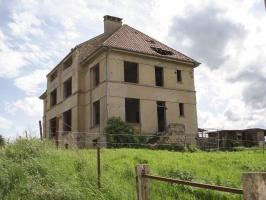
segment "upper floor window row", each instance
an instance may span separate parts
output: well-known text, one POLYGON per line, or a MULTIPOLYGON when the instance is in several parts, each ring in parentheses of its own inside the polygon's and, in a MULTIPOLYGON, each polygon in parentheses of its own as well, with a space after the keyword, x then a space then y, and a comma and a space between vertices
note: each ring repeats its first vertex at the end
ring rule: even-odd
POLYGON ((72 77, 69 78, 69 79, 64 82, 63 87, 63 92, 64 98, 66 98, 72 95, 72 77))
MULTIPOLYGON (((71 55, 63 64, 63 68, 64 70, 68 68, 72 65, 73 59, 71 55)), ((58 70, 55 70, 50 76, 50 82, 52 82, 58 75, 58 70)))
POLYGON ((134 83, 138 83, 139 80, 138 75, 138 63, 132 62, 124 61, 124 81, 127 82, 134 83))
POLYGON ((96 65, 91 68, 91 82, 92 88, 94 88, 98 86, 100 82, 100 70, 99 63, 96 64, 96 65))
POLYGON ((51 107, 57 104, 57 89, 54 89, 50 94, 50 107, 51 107))
POLYGON ((57 70, 51 74, 50 77, 50 81, 52 82, 57 76, 57 70))
POLYGON ((68 59, 67 57, 67 59, 63 64, 63 68, 64 70, 68 68, 72 65, 73 61, 73 59, 71 55, 68 59))
MULTIPOLYGON (((139 67, 138 63, 126 61, 124 61, 124 81, 127 82, 134 83, 138 83, 139 81, 139 67)), ((155 85, 160 87, 164 86, 164 69, 163 67, 155 66, 155 75, 155 85)), ((182 81, 182 71, 180 70, 176 70, 176 81, 179 83, 183 82, 182 81)))

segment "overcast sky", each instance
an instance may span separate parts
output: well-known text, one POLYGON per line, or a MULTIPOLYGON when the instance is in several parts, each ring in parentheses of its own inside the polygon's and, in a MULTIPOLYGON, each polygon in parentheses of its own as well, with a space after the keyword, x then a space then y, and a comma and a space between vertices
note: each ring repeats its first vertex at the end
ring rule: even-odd
POLYGON ((195 71, 195 81, 197 93, 197 102, 199 127, 235 129, 239 129, 254 127, 266 128, 266 14, 263 0, 226 0, 222 1, 196 0, 152 0, 148 1, 126 0, 89 0, 4 0, 0 0, 0 111, 0 133, 6 137, 14 137, 21 134, 24 129, 30 129, 33 134, 38 134, 38 121, 42 116, 42 102, 38 98, 46 87, 46 74, 76 45, 103 32, 103 16, 107 14, 123 18, 123 22, 155 38, 180 51, 202 63, 195 71))

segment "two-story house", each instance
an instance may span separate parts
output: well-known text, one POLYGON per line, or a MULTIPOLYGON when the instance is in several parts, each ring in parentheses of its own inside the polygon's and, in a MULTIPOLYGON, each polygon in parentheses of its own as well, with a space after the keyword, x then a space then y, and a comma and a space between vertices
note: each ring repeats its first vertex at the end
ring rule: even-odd
MULTIPOLYGON (((153 134, 159 132, 167 132, 169 125, 174 124, 181 124, 184 128, 184 134, 197 134, 197 123, 196 100, 194 81, 194 68, 198 66, 198 62, 135 29, 125 24, 121 25, 123 19, 106 15, 104 19, 104 33, 97 36, 76 46, 71 51, 47 76, 47 91, 40 96, 44 104, 43 125, 44 137, 54 139, 61 145, 77 144, 81 147, 83 141, 91 141, 100 136, 104 141, 104 128, 109 118, 114 116, 122 119, 134 125, 139 134, 153 134)), ((193 139, 189 142, 194 143, 193 139)))

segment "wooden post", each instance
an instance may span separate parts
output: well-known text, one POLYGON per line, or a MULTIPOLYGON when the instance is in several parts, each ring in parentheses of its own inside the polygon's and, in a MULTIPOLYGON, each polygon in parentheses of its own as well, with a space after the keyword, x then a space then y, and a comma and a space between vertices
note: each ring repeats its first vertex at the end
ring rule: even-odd
POLYGON ((263 153, 264 155, 265 145, 265 141, 263 141, 263 153))
POLYGON ((137 196, 137 200, 150 200, 149 189, 150 191, 150 180, 146 178, 143 178, 142 175, 147 174, 149 174, 149 165, 143 164, 139 164, 141 165, 137 165, 135 169, 136 173, 136 178, 137 196))
POLYGON ((42 125, 41 120, 39 120, 39 124, 40 136, 41 141, 43 138, 42 129, 42 125))
POLYGON ((98 182, 98 188, 101 188, 101 163, 100 152, 100 148, 98 144, 97 145, 97 168, 98 182))
POLYGON ((243 176, 243 190, 244 200, 265 200, 266 198, 266 172, 257 172, 252 173, 244 173, 243 176))

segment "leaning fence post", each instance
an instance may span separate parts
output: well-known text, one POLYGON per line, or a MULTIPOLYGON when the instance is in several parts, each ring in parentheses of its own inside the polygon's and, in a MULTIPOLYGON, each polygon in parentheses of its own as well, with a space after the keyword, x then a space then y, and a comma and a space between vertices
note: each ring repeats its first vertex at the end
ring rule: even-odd
POLYGON ((137 200, 149 200, 150 198, 149 192, 150 188, 150 183, 149 179, 141 177, 143 176, 141 175, 148 174, 149 174, 149 165, 145 164, 139 164, 141 165, 137 165, 135 169, 136 171, 136 183, 137 189, 137 200))
POLYGON ((252 173, 244 173, 243 176, 243 190, 244 200, 265 200, 266 198, 266 172, 257 172, 252 173))

